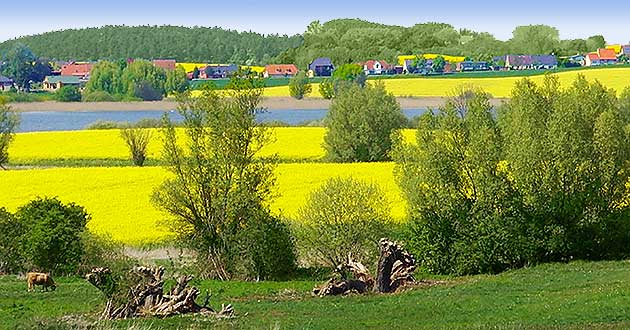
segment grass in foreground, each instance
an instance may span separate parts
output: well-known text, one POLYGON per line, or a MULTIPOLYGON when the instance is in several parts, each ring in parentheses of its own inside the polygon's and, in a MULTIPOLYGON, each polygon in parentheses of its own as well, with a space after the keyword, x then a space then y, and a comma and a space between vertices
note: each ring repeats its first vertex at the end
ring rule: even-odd
MULTIPOLYGON (((250 283, 205 281, 193 283, 203 290, 208 289, 213 293, 211 304, 232 303, 237 311, 237 318, 229 320, 214 320, 203 317, 187 316, 164 319, 144 319, 98 323, 100 329, 114 328, 125 329, 133 325, 135 329, 196 329, 207 328, 232 329, 626 329, 630 328, 630 261, 610 262, 574 262, 567 264, 548 264, 492 276, 486 275, 451 279, 448 284, 413 290, 393 295, 376 295, 321 298, 310 297, 308 292, 315 283, 308 281, 250 283)), ((72 324, 92 324, 105 301, 97 291, 81 279, 59 279, 61 284, 55 293, 27 293, 23 281, 10 276, 0 278, 0 329, 29 329, 43 325, 56 329, 71 328, 66 321, 58 321, 65 314, 72 324)))

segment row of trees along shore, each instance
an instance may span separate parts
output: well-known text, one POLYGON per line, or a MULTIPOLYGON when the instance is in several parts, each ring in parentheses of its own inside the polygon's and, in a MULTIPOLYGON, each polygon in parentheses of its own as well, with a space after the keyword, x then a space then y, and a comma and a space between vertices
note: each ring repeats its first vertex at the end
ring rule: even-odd
MULTIPOLYGON (((287 221, 269 209, 274 193, 276 157, 261 157, 258 151, 272 140, 272 130, 256 120, 262 97, 262 80, 248 75, 233 77, 231 89, 220 92, 207 87, 198 98, 185 92, 178 95, 179 111, 183 115, 182 136, 165 115, 163 129, 163 162, 172 175, 153 191, 152 199, 156 207, 170 215, 169 225, 181 245, 195 252, 200 276, 224 279, 245 278, 277 279, 292 275, 298 258, 308 264, 335 267, 348 253, 373 268, 379 238, 393 234, 415 254, 423 270, 443 274, 493 273, 543 262, 626 258, 630 252, 630 210, 628 185, 630 166, 630 88, 620 94, 580 76, 572 84, 561 87, 556 76, 548 75, 540 85, 523 78, 514 87, 511 98, 498 108, 490 106, 490 94, 468 85, 453 93, 444 106, 418 118, 415 143, 405 143, 401 137, 402 117, 400 106, 382 84, 363 84, 352 77, 337 82, 326 122, 328 129, 324 142, 328 160, 342 162, 395 161, 394 175, 408 204, 408 220, 399 227, 390 219, 389 204, 380 187, 351 178, 332 178, 308 198, 296 221, 287 221), (189 143, 178 143, 184 137, 189 143)), ((0 262, 8 258, 10 247, 20 246, 23 238, 6 235, 0 238, 0 262)), ((3 212, 0 216, 5 223, 24 218, 3 212)), ((53 269, 67 269, 59 265, 48 265, 53 269)), ((3 105, 2 114, 11 112, 3 105)))

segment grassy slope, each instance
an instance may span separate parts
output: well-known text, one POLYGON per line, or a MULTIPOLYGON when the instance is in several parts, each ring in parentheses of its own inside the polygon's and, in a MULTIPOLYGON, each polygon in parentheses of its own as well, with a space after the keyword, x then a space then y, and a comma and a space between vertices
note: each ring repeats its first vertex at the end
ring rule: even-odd
MULTIPOLYGON (((481 87, 495 97, 509 97, 514 83, 524 77, 503 77, 485 78, 481 77, 477 78, 458 77, 446 78, 426 78, 410 77, 406 79, 402 78, 398 79, 383 79, 382 81, 388 90, 397 96, 406 97, 448 96, 456 87, 463 85, 475 85, 481 87)), ((609 88, 613 88, 619 92, 624 88, 630 85, 630 68, 626 67, 617 67, 613 68, 581 70, 559 72, 557 74, 562 84, 568 84, 572 82, 579 73, 590 79, 597 79, 609 88)), ((281 87, 271 87, 265 89, 265 95, 270 97, 277 96, 289 96, 288 87, 285 86, 281 87)), ((314 84, 313 92, 310 96, 319 97, 318 84, 314 84)), ((540 82, 545 77, 542 75, 528 77, 536 82, 540 82)))
MULTIPOLYGON (((155 319, 109 322, 110 327, 126 328, 132 324, 142 329, 198 329, 207 327, 249 329, 624 329, 630 328, 630 276, 630 261, 612 262, 551 264, 509 272, 493 276, 477 276, 452 280, 450 284, 409 291, 404 293, 385 296, 377 295, 324 298, 314 298, 307 295, 314 282, 256 283, 228 282, 223 283, 208 281, 194 283, 202 289, 211 289, 213 305, 231 302, 237 311, 237 319, 217 321, 188 316, 159 320, 155 319)), ((92 320, 102 307, 102 299, 97 291, 80 279, 61 279, 59 289, 53 293, 25 293, 25 284, 14 277, 0 277, 0 329, 11 329, 20 326, 25 329, 34 327, 34 321, 51 325, 51 320, 69 314, 89 314, 80 318, 92 320)))

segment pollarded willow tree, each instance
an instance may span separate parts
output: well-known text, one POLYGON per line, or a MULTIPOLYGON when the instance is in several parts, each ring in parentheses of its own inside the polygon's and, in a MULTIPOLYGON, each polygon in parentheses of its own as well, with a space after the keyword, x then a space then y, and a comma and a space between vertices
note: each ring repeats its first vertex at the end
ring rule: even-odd
POLYGON ((180 143, 175 128, 165 115, 163 159, 171 176, 154 192, 153 201, 158 207, 171 215, 171 225, 181 242, 197 253, 198 263, 207 276, 223 279, 246 277, 278 278, 286 275, 294 268, 294 253, 287 226, 270 214, 269 205, 273 193, 275 157, 268 158, 260 157, 258 152, 270 141, 271 131, 257 123, 255 116, 260 109, 262 94, 261 81, 252 77, 237 78, 231 82, 231 89, 220 92, 209 89, 204 90, 199 98, 184 94, 179 97, 179 111, 183 118, 185 143, 180 143))
POLYGON ((561 89, 556 77, 548 76, 540 86, 525 78, 516 84, 510 100, 498 110, 498 117, 488 101, 488 95, 478 90, 466 91, 451 99, 439 113, 425 115, 420 123, 417 145, 399 145, 395 154, 397 178, 409 202, 410 236, 412 247, 425 267, 434 272, 460 274, 498 271, 544 261, 616 258, 627 256, 630 251, 630 208, 627 183, 630 178, 630 109, 616 98, 614 91, 605 88, 598 82, 588 82, 582 76, 566 89, 561 89))
POLYGON ((0 97, 0 168, 5 170, 4 164, 8 163, 9 159, 8 149, 9 145, 13 139, 15 131, 19 123, 19 117, 6 103, 4 98, 0 97))

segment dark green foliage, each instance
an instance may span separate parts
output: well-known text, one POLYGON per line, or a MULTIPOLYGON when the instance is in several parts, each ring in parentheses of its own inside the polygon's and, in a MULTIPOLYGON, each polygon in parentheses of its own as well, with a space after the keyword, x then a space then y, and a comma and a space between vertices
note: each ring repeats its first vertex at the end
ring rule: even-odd
POLYGON ((258 157, 258 151, 270 141, 270 131, 256 121, 255 116, 262 100, 262 83, 260 79, 238 72, 223 94, 207 88, 199 98, 184 94, 179 96, 179 111, 183 118, 184 133, 188 141, 186 148, 180 147, 174 125, 165 117, 163 158, 167 168, 173 175, 154 191, 153 198, 155 205, 172 216, 171 226, 185 245, 197 252, 198 264, 206 271, 202 275, 225 279, 236 277, 254 277, 277 276, 274 269, 285 269, 294 265, 277 265, 273 263, 290 259, 290 251, 273 251, 274 255, 263 256, 261 246, 278 248, 290 245, 288 243, 263 241, 269 239, 275 240, 287 236, 280 233, 270 234, 275 230, 281 230, 280 225, 274 225, 268 206, 272 195, 274 159, 258 157))
POLYGON ((446 64, 446 62, 442 56, 438 56, 437 58, 433 60, 432 66, 431 68, 433 72, 439 72, 437 73, 443 72, 446 64))
MULTIPOLYGON (((112 62, 106 61, 101 61, 94 65, 91 71, 89 80, 85 87, 85 94, 88 95, 99 92, 102 93, 106 93, 110 95, 123 94, 125 93, 125 91, 121 76, 123 71, 126 66, 126 63, 122 66, 112 62)), ((98 100, 100 97, 94 97, 98 100)))
POLYGON ((408 243, 428 270, 434 272, 460 274, 495 272, 545 261, 564 261, 577 258, 595 260, 626 257, 630 252, 630 207, 627 203, 630 155, 628 109, 619 104, 613 92, 596 83, 589 83, 581 76, 566 90, 560 89, 556 78, 548 76, 540 87, 526 79, 518 82, 509 101, 499 109, 498 123, 486 93, 473 89, 463 89, 437 114, 428 113, 420 120, 417 145, 397 148, 394 158, 397 162, 396 176, 409 202, 410 232, 408 243))
POLYGON ((189 89, 189 86, 186 72, 181 66, 177 66, 175 70, 169 71, 166 72, 166 79, 164 87, 165 89, 166 95, 174 93, 181 93, 189 89))
POLYGON ((11 110, 11 108, 7 105, 6 105, 4 97, 0 97, 0 168, 4 169, 3 165, 9 162, 9 158, 8 149, 9 145, 13 139, 15 131, 19 123, 19 117, 17 113, 11 110))
POLYGON ((115 101, 118 99, 109 93, 104 91, 96 91, 88 92, 86 91, 83 95, 82 100, 85 102, 110 102, 115 101))
POLYGON ((50 58, 69 60, 89 60, 139 58, 151 59, 162 58, 172 58, 180 62, 236 63, 251 64, 267 63, 284 50, 299 46, 302 41, 302 36, 263 35, 251 32, 240 32, 218 28, 162 26, 105 26, 100 28, 72 29, 19 38, 0 43, 0 55, 17 43, 27 44, 37 54, 50 58))
POLYGON ((34 65, 37 61, 37 57, 33 53, 30 48, 21 43, 15 43, 11 47, 3 49, 5 50, 0 52, 0 54, 7 54, 2 58, 7 62, 2 67, 2 74, 12 78, 18 87, 23 90, 30 90, 30 82, 34 69, 34 65))
POLYGON ((4 208, 0 208, 0 236, 0 274, 11 274, 23 270, 23 262, 24 254, 22 250, 22 239, 25 231, 25 227, 21 222, 16 219, 14 215, 8 212, 4 208))
POLYGON ((81 93, 77 87, 71 86, 62 86, 56 93, 56 99, 61 102, 76 102, 81 101, 82 98, 81 93))
POLYGON ((248 259, 251 264, 244 272, 253 274, 260 279, 271 280, 287 280, 296 272, 296 258, 294 242, 287 224, 273 216, 264 214, 253 220, 251 225, 240 233, 242 239, 239 240, 241 244, 241 249, 249 254, 248 259))
POLYGON ((392 223, 390 206, 382 190, 376 185, 362 182, 352 178, 334 178, 328 180, 319 188, 312 192, 306 204, 299 212, 299 219, 294 224, 302 259, 333 268, 346 262, 349 254, 354 258, 370 266, 376 262, 379 238, 386 237, 392 223))
POLYGON ((128 65, 121 73, 121 80, 123 87, 123 91, 129 96, 134 96, 146 101, 150 101, 161 100, 165 92, 164 86, 166 79, 166 72, 161 68, 154 66, 151 62, 139 60, 128 65))
POLYGON ((370 84, 363 88, 356 84, 352 83, 341 88, 332 102, 326 119, 328 130, 324 139, 324 146, 327 152, 327 156, 331 161, 348 162, 383 161, 389 159, 389 153, 392 146, 392 140, 398 129, 402 128, 406 120, 395 97, 386 91, 384 85, 380 83, 370 84))
POLYGON ((361 66, 357 64, 344 64, 337 67, 332 75, 333 78, 339 80, 351 81, 355 81, 360 75, 364 74, 363 70, 361 66))
POLYGON ((312 91, 312 87, 309 80, 304 71, 299 71, 297 75, 290 79, 289 84, 289 91, 291 96, 296 99, 300 100, 309 95, 312 91))
POLYGON ((135 89, 133 95, 143 101, 157 101, 162 100, 163 96, 162 92, 155 88, 150 82, 144 81, 140 81, 135 85, 135 89))
POLYGON ((18 221, 25 227, 22 250, 28 259, 28 264, 32 265, 33 270, 66 274, 76 272, 83 256, 83 245, 81 239, 90 216, 86 212, 84 208, 73 203, 65 204, 55 198, 38 198, 19 208, 16 214, 18 221))

